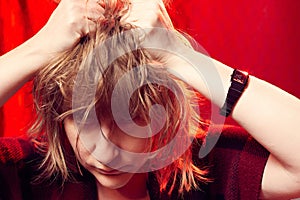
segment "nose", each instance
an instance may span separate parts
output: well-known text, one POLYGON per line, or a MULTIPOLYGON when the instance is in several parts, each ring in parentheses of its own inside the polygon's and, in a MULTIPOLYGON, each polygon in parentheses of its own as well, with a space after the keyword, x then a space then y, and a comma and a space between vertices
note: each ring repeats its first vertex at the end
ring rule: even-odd
POLYGON ((102 136, 98 138, 94 145, 95 145, 92 152, 91 152, 94 157, 101 163, 105 165, 110 166, 110 162, 111 164, 113 161, 118 159, 119 155, 119 150, 113 143, 102 136))
POLYGON ((106 167, 112 169, 114 169, 125 172, 136 172, 145 162, 144 160, 140 158, 140 156, 135 155, 136 153, 129 152, 123 151, 111 141, 103 136, 96 140, 95 142, 92 151, 90 152, 95 159, 100 163, 97 163, 103 167, 100 168, 106 167))

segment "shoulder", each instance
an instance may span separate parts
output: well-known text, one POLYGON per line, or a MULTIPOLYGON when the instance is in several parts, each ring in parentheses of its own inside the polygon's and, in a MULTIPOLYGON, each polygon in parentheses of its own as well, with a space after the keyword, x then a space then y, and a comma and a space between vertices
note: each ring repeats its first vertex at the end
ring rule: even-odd
MULTIPOLYGON (((238 178, 250 178, 254 175, 262 175, 266 163, 269 156, 269 152, 259 143, 245 130, 241 127, 233 126, 224 126, 221 132, 218 140, 211 152, 209 156, 220 173, 226 170, 227 172, 234 173, 238 173, 244 175, 238 178), (246 177, 247 174, 250 177, 246 177)), ((218 133, 212 133, 216 135, 218 133)))
POLYGON ((210 128, 205 138, 200 139, 195 141, 193 147, 193 155, 196 155, 200 160, 208 158, 204 157, 214 157, 214 159, 220 157, 222 160, 226 158, 234 159, 236 157, 241 158, 241 156, 249 158, 250 157, 260 157, 265 159, 269 156, 269 152, 250 135, 246 130, 241 127, 237 126, 226 125, 224 126, 214 126, 210 128))
POLYGON ((223 126, 212 126, 209 130, 205 138, 201 138, 201 141, 197 140, 194 150, 199 152, 197 157, 202 158, 208 155, 211 156, 228 156, 232 157, 243 154, 251 154, 251 155, 265 158, 269 156, 269 152, 261 145, 244 129, 242 127, 230 125, 225 125, 223 126))
POLYGON ((28 138, 11 138, 4 137, 0 138, 0 163, 16 163, 22 160, 24 160, 31 156, 34 152, 34 149, 32 144, 28 138))
POLYGON ((202 144, 201 148, 208 148, 209 152, 207 152, 208 154, 210 151, 229 150, 237 151, 243 152, 241 151, 246 151, 250 153, 256 153, 259 155, 261 152, 261 156, 268 156, 268 152, 244 129, 242 127, 233 125, 227 125, 221 126, 215 125, 217 126, 213 126, 209 129, 207 134, 205 138, 201 138, 202 141, 199 143, 202 144))
POLYGON ((215 150, 219 152, 217 153, 223 154, 227 154, 231 152, 230 155, 233 155, 238 154, 241 156, 245 156, 250 159, 251 156, 256 157, 266 158, 269 156, 269 152, 259 143, 244 129, 242 127, 236 126, 224 126, 220 135, 220 137, 217 143, 216 142, 215 150), (236 153, 232 154, 231 153, 235 152, 236 153))
POLYGON ((17 138, 1 137, 0 140, 0 199, 22 199, 22 194, 21 192, 23 188, 22 186, 24 182, 28 183, 31 181, 28 179, 24 179, 24 174, 28 174, 24 172, 25 164, 28 159, 33 156, 34 152, 33 147, 29 139, 23 138, 17 138))
MULTIPOLYGON (((215 127, 207 134, 212 138, 217 138, 213 148, 206 157, 199 161, 204 161, 208 165, 210 173, 210 177, 213 181, 210 185, 210 194, 212 199, 221 197, 225 199, 257 199, 261 189, 261 183, 264 170, 269 154, 269 152, 254 139, 247 131, 240 127, 234 126, 226 126, 222 127, 215 127)), ((204 141, 204 145, 207 145, 208 141, 204 141)))
POLYGON ((41 159, 43 159, 43 155, 39 153, 30 139, 24 138, 0 138, 0 199, 96 199, 94 196, 96 191, 94 180, 91 176, 79 177, 82 179, 66 181, 63 186, 57 177, 55 177, 49 181, 33 182, 34 179, 39 176, 40 171, 38 169, 41 159))

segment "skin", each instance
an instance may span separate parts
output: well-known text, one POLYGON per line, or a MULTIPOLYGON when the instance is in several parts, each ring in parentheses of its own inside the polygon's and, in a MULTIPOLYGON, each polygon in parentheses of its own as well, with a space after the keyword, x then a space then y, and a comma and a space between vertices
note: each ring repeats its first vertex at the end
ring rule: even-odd
MULTIPOLYGON (((300 100, 292 95, 271 84, 250 75, 248 86, 237 103, 232 113, 232 117, 256 139, 261 144, 270 152, 270 156, 267 162, 263 175, 260 199, 288 199, 295 198, 300 196, 300 157, 296 152, 300 152, 300 144, 299 146, 300 136, 299 116, 300 110, 300 100)), ((226 65, 199 53, 195 51, 193 58, 197 60, 201 67, 206 69, 214 79, 219 79, 224 86, 223 90, 213 87, 208 89, 205 85, 205 81, 201 78, 195 68, 179 57, 166 55, 164 62, 175 76, 179 74, 185 80, 202 94, 210 98, 210 91, 217 90, 217 98, 211 99, 215 104, 221 107, 225 101, 226 95, 230 85, 230 80, 233 69, 226 65), (213 61, 215 69, 219 72, 216 77, 214 71, 210 68, 213 61)), ((174 47, 171 42, 165 45, 170 49, 178 48, 178 46, 174 47)))
MULTIPOLYGON (((102 141, 98 141, 94 150, 88 150, 78 136, 78 130, 76 124, 71 117, 67 117, 64 121, 64 127, 68 138, 77 158, 84 168, 86 168, 96 178, 99 199, 101 197, 105 199, 148 199, 149 197, 146 186, 147 174, 143 173, 136 174, 120 171, 104 165, 115 159, 118 159, 120 163, 125 163, 126 158, 120 156, 111 148, 102 141), (93 155, 95 153, 97 146, 102 149, 97 151, 97 153, 101 154, 101 160, 97 160, 93 155), (104 148, 100 147, 104 146, 104 148)), ((129 151, 138 153, 139 152, 144 152, 148 140, 141 138, 135 138, 125 133, 117 128, 113 129, 113 133, 109 123, 102 120, 101 125, 103 135, 120 148, 129 151)), ((94 132, 99 133, 93 126, 90 126, 80 134, 92 133, 94 132)))
MULTIPOLYGON (((300 152, 300 128, 299 123, 300 103, 299 99, 291 95, 271 84, 250 75, 249 84, 233 111, 232 116, 241 125, 260 143, 271 153, 264 171, 260 199, 288 199, 300 197, 300 158, 297 152, 300 152)), ((102 16, 101 10, 101 6, 94 1, 88 1, 93 9, 86 9, 86 1, 82 0, 62 0, 58 7, 42 30, 32 38, 15 49, 0 57, 0 105, 3 105, 9 97, 13 94, 54 56, 58 53, 73 47, 79 40, 83 36, 93 30, 94 25, 92 20, 102 16)), ((193 68, 187 63, 175 57, 168 57, 164 61, 169 70, 171 69, 182 77, 191 85, 206 97, 210 98, 209 92, 202 77, 198 77, 193 68)), ((223 105, 230 83, 230 79, 233 69, 217 61, 213 60, 219 74, 217 78, 222 82, 224 88, 218 91, 217 97, 211 100, 220 107, 223 105)), ((133 18, 143 21, 147 15, 148 22, 146 28, 158 26, 161 12, 151 12, 152 14, 146 15, 147 7, 145 6, 140 10, 136 9, 133 18)), ((211 60, 199 53, 195 52, 195 59, 198 59, 199 66, 205 68, 211 60)), ((172 44, 165 44, 163 47, 172 49, 172 44)), ((127 175, 123 183, 127 181, 127 175)), ((139 24, 143 28, 143 24, 139 24)))
POLYGON ((93 33, 96 29, 95 20, 103 18, 104 9, 94 0, 87 1, 83 0, 62 0, 53 13, 44 27, 35 35, 21 45, 0 57, 0 74, 1 81, 5 84, 0 84, 0 107, 4 104, 8 98, 14 94, 21 86, 33 77, 35 73, 49 62, 56 54, 72 48, 80 39, 82 37, 89 33, 93 33))

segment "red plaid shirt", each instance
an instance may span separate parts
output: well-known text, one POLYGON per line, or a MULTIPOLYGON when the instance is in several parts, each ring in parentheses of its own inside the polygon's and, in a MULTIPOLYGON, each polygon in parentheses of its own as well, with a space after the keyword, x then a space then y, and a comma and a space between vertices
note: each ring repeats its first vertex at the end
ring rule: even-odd
MULTIPOLYGON (((260 191, 263 172, 269 153, 258 143, 242 129, 237 127, 225 127, 217 144, 209 155, 202 159, 197 158, 200 146, 194 145, 194 158, 195 162, 202 166, 208 166, 210 171, 210 178, 214 179, 212 183, 204 184, 200 183, 201 191, 194 190, 179 196, 175 191, 170 197, 165 193, 159 193, 157 182, 153 174, 149 173, 149 181, 148 186, 151 199, 155 200, 160 199, 187 199, 191 200, 208 199, 225 199, 232 200, 238 199, 247 200, 258 199, 260 191)), ((31 182, 32 178, 36 176, 38 163, 41 159, 41 155, 37 154, 31 144, 27 139, 15 138, 0 138, 0 199, 8 200, 13 199, 65 199, 76 200, 97 199, 96 186, 93 176, 87 172, 83 172, 84 176, 74 174, 77 180, 72 182, 66 182, 62 188, 56 179, 49 180, 49 183, 33 184, 31 182)))

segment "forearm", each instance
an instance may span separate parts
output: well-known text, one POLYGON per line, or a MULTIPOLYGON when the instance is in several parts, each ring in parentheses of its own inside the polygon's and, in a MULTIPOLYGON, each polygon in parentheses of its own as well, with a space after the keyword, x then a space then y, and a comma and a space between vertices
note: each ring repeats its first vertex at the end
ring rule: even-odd
MULTIPOLYGON (((300 111, 300 103, 299 99, 271 84, 265 81, 259 79, 253 76, 250 76, 247 88, 244 91, 233 110, 232 117, 242 126, 262 145, 279 161, 284 168, 293 173, 300 173, 300 156, 294 152, 299 152, 300 148, 299 144, 300 140, 300 125, 299 127, 300 119, 299 115, 300 111)), ((224 83, 229 83, 231 77, 232 69, 224 64, 217 62, 215 66, 219 71, 223 72, 229 69, 230 73, 220 73, 220 77, 224 83)), ((224 102, 213 100, 220 108, 224 102)), ((227 93, 229 86, 225 85, 225 92, 227 93)))
POLYGON ((104 10, 98 2, 99 1, 90 1, 86 2, 82 0, 62 0, 51 16, 46 25, 32 38, 15 49, 0 57, 0 107, 13 94, 41 68, 50 61, 51 57, 53 57, 58 53, 64 52, 74 46, 80 39, 82 37, 90 33, 95 33, 97 26, 96 22, 103 16, 104 10))
MULTIPOLYGON (((242 126, 261 144, 271 153, 270 159, 268 160, 263 177, 262 186, 262 193, 261 197, 270 199, 288 197, 293 198, 300 194, 300 158, 297 152, 300 152, 300 116, 300 103, 299 99, 272 85, 253 76, 250 76, 248 85, 232 112, 232 117, 242 126)), ((166 66, 171 73, 184 81, 221 108, 224 104, 228 90, 230 86, 231 75, 234 69, 225 65, 200 53, 194 51, 182 44, 186 41, 179 37, 176 31, 161 29, 152 29, 143 42, 142 47, 147 48, 154 58, 166 66)), ((214 115, 219 113, 211 113, 214 115)))
MULTIPOLYGON (((260 143, 271 152, 271 154, 279 160, 284 167, 290 170, 300 171, 300 157, 293 152, 299 152, 300 148, 299 144, 300 140, 300 119, 299 115, 300 111, 300 101, 295 97, 269 83, 252 76, 250 76, 248 86, 237 103, 232 113, 232 117, 241 125, 260 143)), ((213 102, 220 107, 224 104, 227 92, 230 85, 230 80, 233 69, 221 63, 199 53, 194 53, 194 55, 186 55, 192 63, 198 63, 197 66, 192 66, 183 60, 179 61, 175 59, 171 64, 173 73, 183 79, 188 83, 213 102), (211 84, 215 80, 216 84, 211 84), (222 84, 221 88, 218 87, 222 84), (210 76, 209 78, 204 76, 210 76)))
POLYGON ((269 83, 251 76, 249 82, 250 83, 238 102, 232 114, 233 118, 237 121, 258 141, 267 149, 271 152, 271 153, 281 164, 284 167, 288 170, 296 173, 300 173, 300 157, 296 152, 300 151, 299 141, 300 143, 300 125, 299 127, 300 119, 299 115, 300 111, 300 101, 295 97, 269 83))
POLYGON ((0 78, 1 82, 0 87, 0 106, 2 106, 10 96, 11 96, 26 82, 31 79, 36 72, 50 60, 51 54, 44 52, 38 42, 36 38, 31 38, 31 39, 11 51, 0 57, 0 78))

